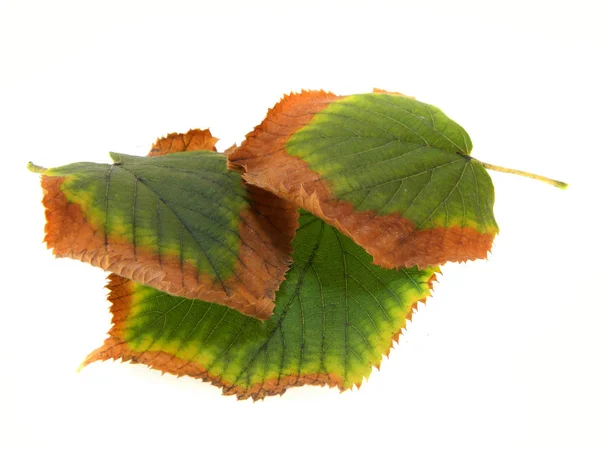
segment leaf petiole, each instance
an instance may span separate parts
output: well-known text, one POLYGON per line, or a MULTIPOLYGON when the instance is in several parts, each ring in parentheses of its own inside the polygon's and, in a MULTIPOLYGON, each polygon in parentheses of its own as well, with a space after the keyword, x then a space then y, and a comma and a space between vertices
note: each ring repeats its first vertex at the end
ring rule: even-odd
POLYGON ((534 179, 550 184, 556 187, 564 190, 568 187, 567 183, 549 178, 544 176, 539 175, 528 172, 515 169, 507 168, 487 163, 477 160, 479 162, 487 169, 507 173, 509 173, 534 179))

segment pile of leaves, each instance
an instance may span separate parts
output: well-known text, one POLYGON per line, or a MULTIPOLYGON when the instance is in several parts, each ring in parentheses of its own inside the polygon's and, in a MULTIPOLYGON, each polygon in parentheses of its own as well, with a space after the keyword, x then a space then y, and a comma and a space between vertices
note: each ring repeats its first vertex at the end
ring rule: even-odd
POLYGON ((77 163, 51 169, 29 166, 41 174, 47 222, 45 240, 56 256, 78 259, 110 272, 108 286, 114 324, 103 346, 90 354, 83 363, 112 359, 142 363, 160 371, 207 380, 241 399, 281 394, 289 387, 307 384, 336 386, 342 390, 360 385, 399 337, 417 304, 427 299, 440 264, 486 258, 498 229, 493 213, 494 189, 485 165, 470 156, 472 145, 467 133, 439 109, 406 96, 381 91, 340 97, 320 90, 285 96, 240 145, 218 154, 215 139, 208 130, 195 130, 158 139, 146 157, 110 153, 113 164, 77 163))

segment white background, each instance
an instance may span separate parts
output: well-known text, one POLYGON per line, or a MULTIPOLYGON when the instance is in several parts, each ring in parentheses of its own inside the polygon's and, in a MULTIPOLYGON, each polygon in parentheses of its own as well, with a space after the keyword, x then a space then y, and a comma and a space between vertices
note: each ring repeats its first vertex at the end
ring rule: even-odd
POLYGON ((0 297, 0 449, 242 448, 600 449, 600 299, 598 293, 598 204, 600 37, 595 1, 513 1, 309 2, 224 1, 204 2, 0 1, 0 120, 2 169, 1 256, 3 293, 0 297), (130 364, 98 363, 75 373, 84 356, 102 343, 110 324, 102 271, 72 260, 55 260, 42 243, 44 219, 38 177, 24 169, 28 160, 49 167, 81 160, 107 162, 109 151, 144 155, 157 136, 198 127, 210 127, 222 150, 245 137, 283 93, 312 87, 347 94, 371 91, 373 87, 402 92, 440 107, 471 134, 475 157, 488 162, 536 172, 571 182, 567 191, 505 174, 492 173, 496 188, 496 216, 501 229, 489 260, 445 267, 432 299, 418 311, 401 342, 361 389, 341 394, 336 390, 305 387, 257 403, 222 396, 216 387, 188 378, 179 379, 130 364))

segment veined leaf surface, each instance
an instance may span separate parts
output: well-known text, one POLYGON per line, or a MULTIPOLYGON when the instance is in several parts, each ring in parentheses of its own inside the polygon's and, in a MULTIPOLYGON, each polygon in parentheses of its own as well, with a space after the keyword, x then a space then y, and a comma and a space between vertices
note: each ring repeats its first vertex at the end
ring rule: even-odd
POLYGON ((336 386, 343 390, 360 384, 380 362, 383 354, 387 354, 419 301, 424 301, 429 296, 435 270, 431 268, 424 270, 416 269, 386 270, 371 264, 371 258, 364 250, 334 228, 309 214, 302 214, 294 244, 294 262, 278 292, 274 314, 269 320, 262 322, 226 307, 169 295, 111 274, 109 285, 113 326, 104 345, 88 356, 83 365, 94 361, 120 358, 146 364, 161 371, 200 378, 223 388, 223 393, 256 399, 285 392, 288 387, 306 384, 336 386))
POLYGON ((387 268, 433 265, 486 257, 498 229, 493 214, 494 193, 492 182, 484 167, 470 156, 472 145, 467 132, 437 108, 402 95, 379 92, 341 97, 321 91, 311 91, 287 96, 270 111, 264 121, 250 133, 242 144, 228 155, 232 166, 243 169, 246 181, 289 200, 311 212, 342 231, 373 255, 375 263, 387 268))
POLYGON ((193 130, 186 134, 173 134, 157 141, 149 155, 164 155, 151 158, 111 153, 115 164, 77 163, 48 170, 42 176, 47 220, 46 241, 56 255, 78 259, 136 281, 176 295, 224 304, 264 320, 273 310, 275 293, 290 263, 290 243, 297 225, 295 208, 289 203, 253 186, 246 187, 240 175, 226 169, 226 156, 210 151, 196 151, 198 146, 214 146, 215 139, 202 130, 193 130))

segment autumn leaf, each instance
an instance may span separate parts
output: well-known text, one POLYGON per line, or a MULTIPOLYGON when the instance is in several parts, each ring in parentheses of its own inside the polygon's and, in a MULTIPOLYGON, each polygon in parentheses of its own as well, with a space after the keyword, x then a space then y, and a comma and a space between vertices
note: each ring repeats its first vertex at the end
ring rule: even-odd
POLYGON ((74 258, 172 294, 224 304, 263 319, 268 318, 274 307, 273 299, 290 263, 291 242, 296 224, 297 210, 287 202, 255 187, 246 188, 239 174, 227 170, 226 157, 213 151, 190 151, 202 146, 214 147, 215 140, 207 131, 193 130, 184 135, 173 134, 157 141, 150 154, 159 156, 151 158, 111 153, 114 164, 77 163, 44 171, 42 177, 47 220, 45 240, 56 256, 74 258))
POLYGON ((470 156, 472 145, 467 132, 437 108, 402 95, 382 92, 341 97, 321 91, 310 91, 287 96, 270 111, 265 119, 229 157, 231 166, 243 168, 246 181, 293 202, 339 229, 372 254, 375 263, 387 268, 417 266, 424 267, 452 261, 462 261, 486 257, 498 228, 493 215, 494 192, 491 180, 482 164, 470 156))
POLYGON ((218 139, 212 136, 209 130, 193 129, 185 133, 170 133, 165 137, 158 139, 149 152, 148 156, 159 156, 171 153, 176 153, 190 151, 212 151, 216 152, 216 144, 218 139))
POLYGON ((289 387, 307 384, 336 386, 342 390, 361 384, 398 338, 418 301, 424 301, 429 296, 435 272, 432 268, 420 271, 416 269, 386 270, 371 264, 371 257, 360 247, 337 230, 305 212, 300 218, 300 227, 294 242, 294 263, 277 294, 276 307, 270 320, 262 322, 219 305, 172 296, 115 275, 109 277, 110 300, 113 317, 113 326, 103 346, 89 355, 83 365, 99 360, 118 359, 146 364, 161 371, 203 379, 223 388, 223 393, 244 398, 260 399, 268 395, 282 394, 289 387))

